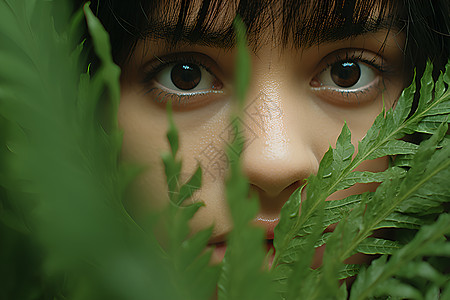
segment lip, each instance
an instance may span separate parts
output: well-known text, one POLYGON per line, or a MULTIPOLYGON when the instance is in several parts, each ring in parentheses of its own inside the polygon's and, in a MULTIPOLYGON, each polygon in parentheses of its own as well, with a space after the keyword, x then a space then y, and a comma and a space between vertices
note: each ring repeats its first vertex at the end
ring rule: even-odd
MULTIPOLYGON (((278 218, 271 219, 263 218, 259 218, 253 222, 259 227, 263 227, 266 231, 266 253, 269 253, 269 251, 273 251, 269 257, 267 257, 267 266, 270 270, 272 268, 272 264, 275 256, 275 251, 273 243, 274 233, 274 229, 279 222, 278 218)), ((208 248, 213 250, 211 260, 210 259, 211 264, 218 264, 222 262, 227 248, 226 241, 226 235, 221 235, 214 238, 215 242, 211 241, 208 245, 208 248)), ((312 262, 311 267, 315 269, 322 265, 322 259, 325 249, 325 244, 316 249, 313 261, 312 262)), ((323 232, 328 233, 334 232, 335 229, 338 223, 335 223, 328 226, 323 232)), ((362 260, 360 263, 368 260, 362 260)), ((361 260, 361 258, 353 258, 357 259, 361 260)))
POLYGON ((273 218, 262 217, 258 217, 254 220, 254 224, 258 227, 265 229, 265 235, 267 240, 273 240, 274 238, 274 230, 277 225, 278 225, 279 221, 279 217, 278 216, 273 218))
POLYGON ((217 245, 223 243, 227 240, 227 237, 228 233, 224 233, 219 235, 214 236, 209 240, 208 245, 209 246, 217 245))
POLYGON ((225 242, 218 242, 220 243, 216 243, 210 244, 208 245, 208 249, 212 249, 211 264, 216 265, 214 264, 219 264, 223 259, 224 258, 227 247, 227 246, 225 242))
MULTIPOLYGON (((207 248, 212 249, 212 254, 210 262, 212 265, 218 264, 223 261, 226 252, 227 246, 226 242, 218 242, 220 243, 209 244, 207 248)), ((273 244, 273 239, 266 239, 266 246, 265 244, 266 249, 266 253, 268 253, 272 249, 273 251, 268 259, 268 267, 271 268, 272 264, 275 254, 275 250, 273 244)))
MULTIPOLYGON (((253 222, 253 224, 265 230, 266 251, 269 252, 272 248, 273 252, 269 260, 269 267, 270 269, 275 253, 273 244, 274 234, 274 230, 279 221, 279 217, 273 218, 269 218, 257 217, 253 222)), ((208 244, 208 248, 213 249, 211 260, 211 264, 216 264, 220 263, 223 259, 227 248, 226 241, 227 234, 222 234, 212 238, 208 244)))
MULTIPOLYGON (((274 218, 269 218, 257 217, 253 222, 253 224, 265 230, 265 234, 266 240, 273 240, 274 238, 274 230, 278 223, 279 223, 279 219, 278 217, 274 218)), ((207 245, 211 246, 220 245, 220 244, 225 243, 228 233, 224 233, 219 235, 212 237, 207 245)))

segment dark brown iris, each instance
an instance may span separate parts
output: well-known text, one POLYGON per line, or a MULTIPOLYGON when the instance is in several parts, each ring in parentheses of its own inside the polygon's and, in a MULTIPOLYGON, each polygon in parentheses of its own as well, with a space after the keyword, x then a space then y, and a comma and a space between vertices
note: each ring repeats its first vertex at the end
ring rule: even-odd
POLYGON ((201 70, 197 65, 193 64, 185 63, 177 64, 172 68, 171 75, 171 79, 174 85, 178 88, 182 90, 190 90, 196 87, 199 83, 201 79, 201 70))
POLYGON ((350 61, 339 62, 334 64, 331 69, 331 77, 334 83, 339 86, 345 88, 351 87, 358 82, 360 78, 361 72, 360 68, 357 63, 350 61))

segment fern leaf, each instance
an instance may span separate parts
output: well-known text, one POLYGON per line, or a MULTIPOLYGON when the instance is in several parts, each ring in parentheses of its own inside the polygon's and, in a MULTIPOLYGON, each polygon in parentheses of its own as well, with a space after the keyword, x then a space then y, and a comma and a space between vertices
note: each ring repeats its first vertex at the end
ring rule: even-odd
MULTIPOLYGON (((401 286, 404 292, 417 299, 421 299, 421 296, 413 288, 392 278, 393 275, 402 273, 409 262, 413 261, 417 258, 428 255, 431 248, 438 248, 442 249, 442 244, 448 244, 448 242, 442 239, 443 235, 450 233, 450 215, 446 214, 442 214, 434 224, 423 226, 413 240, 396 252, 387 263, 385 255, 373 262, 369 268, 365 271, 360 273, 352 288, 350 299, 364 299, 371 295, 398 295, 393 285, 394 282, 401 286), (383 282, 388 282, 385 284, 380 284, 383 282)), ((430 272, 430 268, 424 267, 421 264, 422 268, 427 268, 425 272, 430 272)), ((432 271, 432 275, 427 275, 441 277, 432 271)), ((411 266, 417 266, 416 262, 411 266)))
POLYGON ((39 270, 48 275, 36 280, 41 286, 27 285, 35 289, 36 297, 51 298, 96 299, 95 295, 115 294, 119 298, 142 299, 151 295, 166 294, 170 300, 175 295, 168 287, 168 272, 162 262, 160 249, 152 239, 147 237, 127 213, 122 204, 122 196, 131 172, 125 174, 124 167, 118 163, 121 144, 121 134, 117 126, 117 111, 119 96, 119 69, 112 61, 106 32, 86 6, 87 23, 94 40, 100 41, 93 44, 102 63, 96 75, 83 74, 79 79, 80 68, 85 68, 82 47, 76 46, 82 35, 77 28, 83 12, 78 12, 73 20, 69 23, 68 3, 60 1, 62 25, 56 28, 53 18, 54 1, 37 1, 0 1, 0 22, 9 22, 0 28, 0 59, 9 59, 10 69, 0 69, 0 113, 7 122, 7 138, 1 141, 9 149, 2 157, 1 173, 6 180, 1 182, 8 192, 7 202, 14 203, 14 212, 20 212, 31 235, 29 239, 35 241, 35 253, 45 253, 44 263, 30 264, 30 269, 39 270), (100 101, 105 101, 105 114, 100 117, 98 107, 100 101), (142 242, 135 244, 136 240, 123 238, 129 231, 142 242), (133 245, 134 252, 124 250, 124 244, 133 245), (118 281, 125 272, 130 282, 118 281), (159 275, 148 271, 154 268, 160 269, 159 275))
POLYGON ((401 248, 401 244, 399 242, 382 239, 374 238, 367 238, 357 246, 356 251, 360 253, 369 254, 391 254, 395 252, 397 250, 401 248))
POLYGON ((415 229, 419 229, 423 225, 431 223, 433 219, 428 220, 422 217, 422 218, 415 216, 403 214, 397 212, 393 212, 377 225, 374 229, 387 228, 398 228, 415 229))
MULTIPOLYGON (((275 296, 271 288, 271 282, 267 273, 261 271, 265 255, 264 234, 263 229, 250 226, 250 222, 252 221, 259 209, 257 197, 253 195, 249 199, 249 184, 242 171, 239 158, 243 145, 240 137, 236 137, 227 153, 230 161, 230 176, 226 181, 226 197, 228 202, 233 223, 233 229, 227 238, 227 248, 218 285, 219 293, 219 299, 274 299, 275 296), (246 280, 252 278, 251 282, 246 280)), ((250 69, 249 65, 250 61, 246 47, 245 26, 239 17, 234 20, 235 31, 237 35, 238 59, 237 65, 242 74, 237 77, 237 102, 239 108, 243 105, 248 84, 250 69)), ((240 122, 232 122, 236 132, 240 133, 240 122)))
POLYGON ((194 192, 201 187, 202 171, 199 166, 196 171, 188 181, 189 182, 183 184, 179 183, 182 162, 176 158, 179 146, 178 135, 178 131, 174 122, 171 109, 171 104, 167 103, 167 113, 169 125, 167 136, 170 148, 170 152, 163 154, 162 157, 164 162, 169 195, 171 201, 166 211, 166 232, 168 233, 169 243, 167 246, 167 253, 172 265, 172 275, 177 285, 177 289, 184 299, 209 299, 214 292, 219 274, 219 266, 209 266, 211 251, 203 253, 207 245, 212 232, 212 228, 203 230, 189 237, 190 231, 189 222, 195 214, 204 204, 201 202, 196 202, 186 205, 182 204, 192 196, 194 192))

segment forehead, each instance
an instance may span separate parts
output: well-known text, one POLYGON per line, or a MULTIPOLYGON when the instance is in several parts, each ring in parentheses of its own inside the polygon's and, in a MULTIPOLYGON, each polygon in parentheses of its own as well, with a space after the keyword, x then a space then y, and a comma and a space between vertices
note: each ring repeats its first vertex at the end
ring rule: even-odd
POLYGON ((160 0, 153 3, 153 7, 148 10, 148 25, 144 33, 144 37, 165 39, 173 44, 185 42, 228 48, 234 46, 234 34, 232 26, 232 21, 236 15, 240 15, 247 27, 247 32, 250 45, 257 48, 260 43, 266 43, 268 38, 279 44, 297 47, 306 47, 320 43, 344 39, 385 28, 398 27, 395 22, 399 10, 398 1, 372 0, 347 1, 341 0, 305 1, 283 0, 278 1, 270 0, 255 0, 251 1, 227 0, 160 0), (272 34, 266 35, 268 31, 272 34))

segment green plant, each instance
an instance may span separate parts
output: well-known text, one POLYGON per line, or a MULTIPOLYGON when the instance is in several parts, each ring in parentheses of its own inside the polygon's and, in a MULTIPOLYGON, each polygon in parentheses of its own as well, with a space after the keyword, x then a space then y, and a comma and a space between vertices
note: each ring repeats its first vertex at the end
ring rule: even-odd
MULTIPOLYGON (((428 65, 422 77, 418 108, 411 114, 412 101, 416 93, 415 80, 402 94, 394 110, 382 111, 361 143, 355 156, 350 132, 345 124, 334 149, 330 148, 321 161, 319 171, 308 178, 306 186, 296 191, 282 209, 280 223, 276 229, 274 244, 276 250, 273 268, 266 269, 263 233, 249 224, 258 210, 258 201, 254 198, 248 199, 248 184, 240 168, 239 156, 230 151, 230 176, 226 184, 229 205, 235 227, 229 238, 225 261, 217 266, 209 266, 210 253, 203 251, 212 232, 209 228, 190 237, 187 223, 202 204, 186 202, 201 185, 201 168, 184 184, 179 183, 181 162, 178 158, 178 135, 168 106, 170 152, 163 155, 171 203, 163 213, 150 217, 147 224, 136 224, 124 208, 125 189, 140 170, 120 162, 121 135, 117 122, 120 70, 112 62, 107 34, 86 5, 85 10, 87 24, 101 66, 94 73, 90 71, 81 39, 84 18, 81 10, 70 18, 70 10, 60 1, 24 1, 0 0, 0 127, 0 181, 3 188, 0 200, 1 299, 210 299, 218 286, 218 299, 358 299, 375 298, 446 299, 450 297, 450 242, 450 217, 444 208, 450 200, 450 140, 447 134, 450 110, 450 62, 435 83, 432 77, 432 64, 428 65), (324 201, 330 194, 358 183, 381 182, 377 191, 334 201, 324 201), (395 157, 387 170, 379 173, 353 171, 361 162, 384 156, 395 157), (380 255, 368 267, 343 263, 355 252, 380 255), (322 267, 312 271, 310 267, 314 249, 326 242, 327 246, 322 267), (381 228, 394 228, 401 234, 396 241, 372 237, 373 231, 381 228), (420 145, 401 140, 406 134, 421 132, 426 136, 420 145), (159 241, 152 232, 154 224, 164 224, 168 236, 159 241), (349 292, 341 280, 355 275, 356 279, 349 292), (339 222, 333 233, 323 233, 326 226, 339 222), (302 199, 301 190, 306 188, 306 197, 302 199)), ((243 24, 236 20, 239 54, 237 86, 237 114, 245 96, 249 72, 243 24)), ((243 149, 237 138, 233 150, 243 149)))

